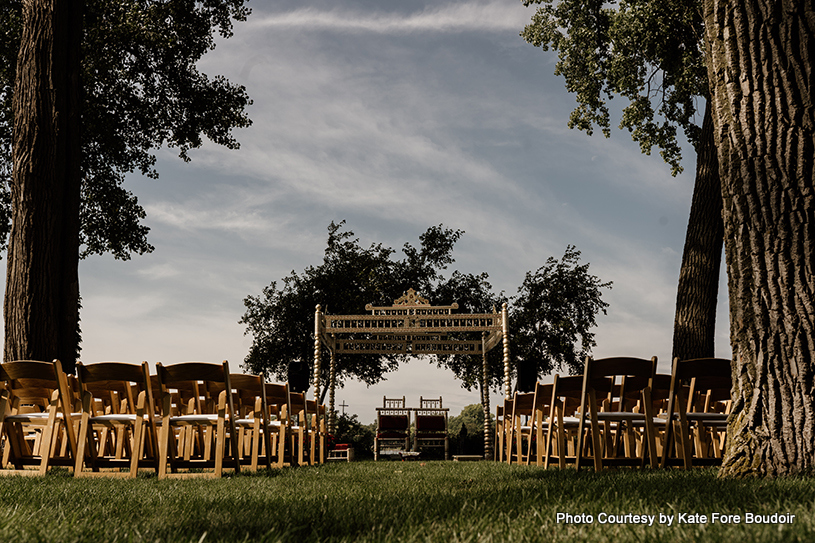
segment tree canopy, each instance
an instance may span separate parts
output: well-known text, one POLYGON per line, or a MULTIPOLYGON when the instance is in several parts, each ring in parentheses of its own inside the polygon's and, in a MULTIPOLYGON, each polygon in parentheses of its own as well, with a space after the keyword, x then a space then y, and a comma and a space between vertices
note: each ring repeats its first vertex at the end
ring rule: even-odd
POLYGON ((596 315, 600 312, 606 313, 607 302, 603 302, 601 289, 611 287, 611 282, 603 282, 588 272, 589 264, 579 265, 580 252, 572 246, 568 246, 561 260, 550 257, 545 264, 534 273, 528 272, 512 303, 511 328, 513 332, 512 351, 518 366, 519 390, 532 391, 539 376, 551 373, 556 370, 565 370, 571 373, 578 373, 582 371, 585 358, 596 344, 591 329, 596 326, 596 315))
POLYGON ((681 150, 677 140, 677 127, 681 128, 694 147, 698 144, 700 127, 694 122, 695 98, 708 96, 703 43, 704 25, 698 0, 657 1, 649 0, 624 0, 609 3, 598 0, 523 0, 525 6, 540 5, 521 35, 527 42, 544 50, 551 48, 560 53, 555 73, 565 78, 567 91, 575 93, 578 105, 570 117, 569 126, 591 133, 596 125, 607 138, 610 134, 610 114, 607 102, 617 95, 627 99, 620 121, 620 129, 628 129, 647 155, 655 145, 676 176, 681 170, 681 150))
POLYGON ((628 129, 647 155, 655 145, 675 176, 682 171, 677 129, 681 128, 697 152, 695 181, 678 284, 672 355, 684 358, 709 357, 715 355, 715 325, 723 239, 721 186, 714 142, 703 38, 705 27, 700 0, 623 0, 610 2, 569 0, 524 0, 525 6, 540 5, 521 35, 528 42, 545 50, 554 49, 560 54, 555 73, 565 77, 567 91, 575 93, 578 105, 571 115, 568 125, 585 131, 591 135, 595 126, 600 127, 607 138, 610 134, 610 112, 608 102, 617 95, 628 101, 621 113, 620 129, 628 129), (704 115, 696 116, 696 98, 704 98, 704 115))
MULTIPOLYGON (((293 272, 282 280, 282 288, 274 281, 260 295, 244 298, 246 312, 240 321, 254 339, 244 363, 246 370, 288 380, 293 389, 306 390, 309 386, 314 355, 313 316, 316 304, 320 304, 327 314, 361 314, 367 304, 389 305, 412 287, 436 304, 459 304, 458 314, 491 312, 507 300, 503 294, 493 294, 487 273, 469 274, 456 270, 446 276, 442 274, 453 261, 452 250, 463 232, 435 225, 421 235, 418 248, 406 243, 403 248, 404 258, 395 261, 393 249, 375 243, 364 249, 351 231, 343 231, 344 222, 329 224, 327 246, 321 266, 308 266, 301 274, 293 272)), ((579 253, 571 246, 560 261, 553 259, 534 273, 529 273, 517 296, 510 301, 510 348, 516 359, 526 361, 527 375, 534 379, 557 368, 578 369, 581 357, 593 347, 594 315, 608 305, 600 300, 600 289, 611 286, 588 274, 588 264, 578 266, 579 253), (579 340, 580 348, 572 345, 579 340)), ((406 355, 356 354, 337 358, 337 383, 353 377, 371 385, 381 380, 387 372, 394 371, 406 355)), ((468 390, 480 385, 483 374, 482 356, 449 355, 434 358, 437 365, 449 368, 468 390)), ((497 387, 504 379, 501 349, 493 349, 488 355, 488 387, 497 387)), ((327 369, 324 363, 322 382, 327 382, 327 369)))
MULTIPOLYGON (((230 149, 239 146, 231 130, 251 125, 245 109, 251 102, 243 86, 233 84, 220 76, 210 77, 198 71, 196 64, 215 45, 216 33, 225 38, 232 36, 233 21, 244 21, 249 13, 242 0, 217 0, 202 2, 183 0, 85 0, 81 69, 82 91, 82 178, 80 239, 82 256, 109 252, 119 260, 152 251, 147 239, 149 228, 142 223, 145 213, 136 196, 124 187, 125 174, 136 171, 153 178, 158 178, 153 150, 164 145, 177 148, 182 159, 189 160, 188 151, 202 145, 203 136, 230 149)), ((13 121, 11 103, 21 31, 21 0, 0 0, 0 138, 0 249, 5 248, 10 228, 11 141, 13 121)))
MULTIPOLYGON (((419 248, 406 243, 403 249, 405 257, 400 260, 393 260, 394 249, 375 243, 364 249, 351 231, 343 231, 344 221, 337 224, 333 222, 328 226, 328 238, 322 265, 308 267, 300 274, 293 272, 283 279, 281 289, 275 281, 264 289, 261 296, 248 296, 244 301, 247 310, 240 322, 248 327, 245 333, 253 335, 253 343, 244 362, 247 371, 278 376, 287 380, 296 391, 308 389, 314 354, 313 333, 313 315, 317 304, 322 305, 324 311, 336 314, 356 314, 363 310, 366 304, 390 304, 410 287, 425 292, 433 292, 443 269, 453 261, 451 254, 452 248, 463 232, 433 226, 420 236, 419 248)), ((338 365, 337 381, 341 383, 348 377, 358 378, 369 385, 378 382, 386 372, 396 370, 399 360, 398 356, 357 355, 343 358, 338 365)))

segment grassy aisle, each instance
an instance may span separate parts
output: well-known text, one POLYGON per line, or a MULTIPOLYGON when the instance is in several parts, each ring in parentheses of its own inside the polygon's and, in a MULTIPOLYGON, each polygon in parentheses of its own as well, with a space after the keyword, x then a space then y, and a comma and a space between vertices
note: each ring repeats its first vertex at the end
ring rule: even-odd
POLYGON ((548 470, 486 463, 444 463, 363 462, 293 469, 213 480, 159 481, 152 477, 128 481, 108 479, 76 479, 56 473, 43 478, 0 478, 0 542, 73 541, 113 542, 374 541, 504 542, 509 541, 687 541, 710 540, 735 541, 815 541, 815 478, 799 478, 774 481, 718 481, 714 470, 595 473, 548 470), (793 523, 745 524, 748 514, 795 514, 793 523), (622 516, 628 514, 655 516, 652 526, 631 523, 633 517, 617 519, 628 523, 600 523, 607 515, 622 516), (559 523, 557 514, 591 515, 593 523, 559 523), (739 515, 741 524, 713 522, 713 513, 739 515), (673 525, 659 524, 661 513, 663 522, 673 514, 673 525))

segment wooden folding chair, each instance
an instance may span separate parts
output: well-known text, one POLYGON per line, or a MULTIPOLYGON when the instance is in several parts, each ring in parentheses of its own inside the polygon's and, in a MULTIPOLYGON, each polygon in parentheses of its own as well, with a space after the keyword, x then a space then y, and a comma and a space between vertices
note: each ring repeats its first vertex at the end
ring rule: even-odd
MULTIPOLYGON (((577 464, 578 450, 585 449, 591 445, 591 440, 581 440, 581 449, 578 449, 578 441, 577 437, 581 420, 580 416, 581 401, 583 390, 583 376, 560 376, 556 373, 552 385, 552 396, 544 456, 544 467, 548 468, 552 458, 556 458, 560 469, 565 469, 568 464, 577 464)), ((610 388, 613 383, 612 379, 606 378, 599 384, 605 389, 610 388)))
POLYGON ((675 358, 673 364, 665 442, 662 453, 661 465, 679 464, 688 469, 695 465, 716 465, 721 464, 730 405, 730 394, 732 386, 732 360, 717 358, 706 358, 683 360, 675 358), (681 451, 677 459, 669 459, 670 446, 674 442, 681 451), (717 408, 717 403, 724 403, 721 407, 717 408), (672 423, 678 420, 678 428, 672 423), (708 449, 712 450, 712 454, 708 454, 708 449))
POLYGON ((513 432, 513 422, 512 417, 514 401, 514 397, 509 398, 504 398, 503 407, 503 412, 504 416, 502 428, 502 436, 503 446, 501 450, 501 461, 511 464, 512 453, 513 449, 513 442, 512 438, 513 432))
POLYGON ((512 407, 512 413, 509 420, 508 443, 509 441, 507 463, 525 464, 526 460, 529 456, 529 448, 531 448, 534 408, 534 392, 521 393, 516 391, 513 398, 512 407), (524 444, 526 444, 526 456, 524 453, 524 444))
POLYGON ((310 456, 310 445, 309 441, 311 437, 308 424, 309 418, 308 404, 304 393, 290 392, 289 399, 291 411, 289 417, 291 426, 289 431, 293 464, 295 457, 294 451, 297 451, 296 461, 298 466, 308 464, 313 465, 314 461, 312 456, 310 456))
MULTIPOLYGON (((652 381, 651 394, 652 402, 653 422, 655 433, 657 453, 657 457, 661 459, 665 443, 667 420, 667 410, 670 393, 671 374, 656 374, 652 381)), ((637 429, 638 447, 641 447, 644 443, 644 421, 635 421, 631 424, 637 429)))
MULTIPOLYGON (((258 375, 250 375, 231 373, 230 380, 233 390, 233 398, 236 410, 236 418, 235 423, 237 434, 238 457, 241 464, 248 467, 249 471, 257 471, 261 457, 261 450, 271 451, 271 444, 269 440, 269 432, 264 430, 268 423, 268 409, 266 401, 266 388, 263 378, 258 375)), ((271 467, 269 455, 264 455, 263 460, 267 467, 271 467)))
POLYGON ((497 405, 496 407, 495 428, 493 449, 494 453, 494 460, 502 463, 504 454, 504 448, 503 446, 505 437, 504 434, 504 409, 503 405, 497 405))
POLYGON ((529 466, 534 455, 536 466, 543 466, 550 455, 550 448, 551 442, 548 435, 549 429, 549 421, 555 416, 554 403, 554 383, 544 384, 537 381, 534 392, 530 433, 530 445, 525 463, 529 466), (530 446, 534 441, 535 447, 530 446))
POLYGON ((327 434, 326 425, 326 409, 325 405, 318 405, 316 400, 307 400, 307 407, 310 418, 308 428, 311 435, 310 444, 310 458, 312 458, 314 464, 321 464, 325 463, 325 455, 327 434))
POLYGON ((154 401, 147 362, 140 365, 117 362, 106 362, 87 365, 77 362, 77 369, 79 390, 82 401, 82 416, 79 428, 77 457, 74 471, 76 476, 103 475, 135 478, 140 465, 158 471, 158 437, 154 412, 154 401))
POLYGON ((240 470, 234 404, 228 362, 220 364, 188 362, 165 366, 160 363, 156 365, 161 401, 161 425, 159 443, 159 479, 174 476, 189 477, 221 477, 225 465, 233 468, 237 474, 240 470), (213 469, 209 472, 180 472, 179 470, 213 469), (231 456, 227 456, 226 443, 231 443, 231 456), (177 412, 173 411, 173 395, 175 391, 177 412), (167 472, 168 463, 171 471, 167 472))
POLYGON ((592 453, 595 471, 599 471, 606 465, 644 466, 647 456, 653 469, 658 466, 653 418, 653 407, 650 391, 657 364, 656 356, 649 360, 634 358, 618 358, 594 359, 589 356, 586 360, 581 398, 580 423, 578 430, 578 453, 576 467, 580 469, 583 456, 582 447, 587 416, 592 442, 592 453), (634 426, 638 422, 644 422, 644 437, 647 445, 639 456, 636 452, 634 426), (598 398, 605 395, 604 410, 597 410, 598 398), (638 399, 639 412, 631 404, 632 395, 638 399), (610 378, 614 380, 609 387, 604 378, 610 378), (625 451, 620 454, 621 446, 625 451))
POLYGON ((5 387, 0 393, 0 433, 5 436, 8 450, 8 464, 14 468, 0 470, 0 474, 44 475, 50 466, 74 466, 77 455, 77 443, 74 423, 81 415, 73 412, 73 393, 59 361, 45 362, 24 360, 4 363, 0 368, 0 380, 5 381, 5 387), (25 469, 34 465, 37 469, 25 469))
MULTIPOLYGON (((291 406, 290 401, 290 394, 288 384, 265 383, 265 390, 268 413, 265 431, 268 435, 268 444, 264 452, 270 463, 272 458, 276 458, 274 465, 282 468, 286 462, 286 451, 293 455, 291 449, 286 447, 287 435, 292 425, 290 421, 291 406)), ((289 465, 293 464, 290 460, 289 465)))

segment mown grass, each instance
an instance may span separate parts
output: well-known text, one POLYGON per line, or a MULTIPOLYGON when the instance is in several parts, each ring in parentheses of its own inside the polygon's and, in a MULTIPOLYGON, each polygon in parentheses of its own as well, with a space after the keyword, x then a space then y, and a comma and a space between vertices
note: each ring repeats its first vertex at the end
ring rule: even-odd
POLYGON ((504 542, 515 541, 688 541, 711 540, 736 541, 815 541, 815 479, 802 477, 777 480, 718 480, 715 470, 671 471, 564 472, 489 463, 416 462, 360 462, 274 471, 212 480, 183 480, 161 481, 147 476, 132 481, 111 479, 74 479, 66 473, 54 473, 42 478, 0 477, 0 542, 81 541, 107 542, 376 541, 504 542), (700 524, 666 525, 600 524, 598 518, 600 513, 665 515, 726 513, 744 515, 748 512, 759 514, 788 513, 796 515, 793 524, 700 524), (593 524, 558 524, 557 512, 593 514, 593 524))

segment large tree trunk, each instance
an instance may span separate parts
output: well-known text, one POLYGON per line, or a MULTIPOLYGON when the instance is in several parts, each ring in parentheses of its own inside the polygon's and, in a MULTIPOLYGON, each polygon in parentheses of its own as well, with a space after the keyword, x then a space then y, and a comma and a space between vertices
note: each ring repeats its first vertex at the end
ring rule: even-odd
POLYGON ((750 0, 704 0, 709 79, 714 111, 715 134, 722 182, 726 255, 730 301, 731 340, 736 359, 734 366, 734 413, 728 428, 728 446, 721 473, 726 476, 797 474, 815 468, 815 391, 813 380, 813 354, 815 350, 815 155, 815 110, 812 93, 815 86, 809 56, 815 48, 815 14, 811 0, 771 0, 761 3, 750 0))
POLYGON ((23 5, 23 31, 17 66, 13 100, 14 123, 12 199, 12 228, 9 240, 6 291, 4 306, 5 330, 4 359, 60 360, 67 371, 73 369, 79 348, 78 309, 79 202, 81 177, 80 115, 81 103, 80 61, 82 21, 82 0, 24 0, 23 5))
POLYGON ((696 177, 678 284, 673 343, 673 357, 686 358, 714 357, 716 311, 723 240, 722 201, 710 100, 706 104, 699 148, 697 155, 696 177))

